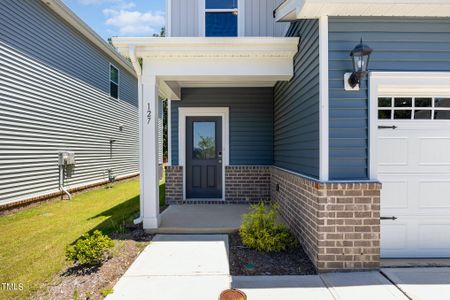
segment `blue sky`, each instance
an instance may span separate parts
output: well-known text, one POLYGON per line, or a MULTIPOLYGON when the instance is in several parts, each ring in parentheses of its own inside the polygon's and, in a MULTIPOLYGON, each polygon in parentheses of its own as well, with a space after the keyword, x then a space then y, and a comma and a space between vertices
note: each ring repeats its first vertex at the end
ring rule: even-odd
POLYGON ((63 0, 66 5, 72 10, 101 36, 106 39, 112 36, 151 36, 155 33, 159 33, 162 26, 164 26, 165 0, 63 0))

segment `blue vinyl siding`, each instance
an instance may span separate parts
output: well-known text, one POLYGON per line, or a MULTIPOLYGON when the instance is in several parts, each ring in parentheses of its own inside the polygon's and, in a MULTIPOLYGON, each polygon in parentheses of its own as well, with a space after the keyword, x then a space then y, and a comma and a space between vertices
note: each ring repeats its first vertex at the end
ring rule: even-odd
POLYGON ((329 18, 329 53, 330 129, 330 179, 336 180, 357 179, 368 179, 368 91, 367 80, 363 83, 360 92, 345 92, 343 84, 343 73, 353 71, 349 53, 362 37, 367 44, 374 49, 369 67, 370 71, 450 71, 450 19, 398 18, 368 18, 329 18))
POLYGON ((274 90, 274 165, 289 170, 317 178, 319 177, 319 38, 319 25, 317 20, 301 20, 292 24, 286 36, 300 36, 299 50, 294 60, 294 76, 290 81, 278 83, 274 90))
POLYGON ((273 165, 273 88, 184 88, 182 91, 182 101, 172 101, 171 121, 172 145, 172 165, 178 165, 178 107, 229 107, 230 119, 230 146, 230 165, 273 165))

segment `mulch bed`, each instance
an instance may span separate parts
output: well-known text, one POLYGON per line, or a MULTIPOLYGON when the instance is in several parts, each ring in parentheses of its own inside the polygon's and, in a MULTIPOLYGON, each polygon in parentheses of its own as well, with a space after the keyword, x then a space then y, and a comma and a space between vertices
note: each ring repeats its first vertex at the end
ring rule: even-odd
POLYGON ((108 289, 112 289, 117 282, 146 246, 151 240, 153 236, 145 233, 142 229, 135 228, 125 233, 119 233, 109 235, 115 242, 115 247, 113 250, 113 256, 100 266, 91 268, 80 268, 76 266, 72 266, 64 270, 54 279, 53 283, 49 285, 39 294, 32 298, 37 299, 77 299, 81 300, 100 299, 104 298, 101 292, 108 289))
POLYGON ((316 274, 315 268, 300 245, 298 247, 285 252, 271 253, 262 252, 246 247, 242 243, 238 233, 229 234, 230 260, 230 267, 231 275, 239 276, 246 275, 311 275, 316 274))

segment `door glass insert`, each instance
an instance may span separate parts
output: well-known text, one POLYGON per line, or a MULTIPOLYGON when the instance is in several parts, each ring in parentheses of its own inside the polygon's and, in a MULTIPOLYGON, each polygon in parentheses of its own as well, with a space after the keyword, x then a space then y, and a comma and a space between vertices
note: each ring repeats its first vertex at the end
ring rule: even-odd
POLYGON ((216 122, 193 122, 193 159, 216 159, 216 122))

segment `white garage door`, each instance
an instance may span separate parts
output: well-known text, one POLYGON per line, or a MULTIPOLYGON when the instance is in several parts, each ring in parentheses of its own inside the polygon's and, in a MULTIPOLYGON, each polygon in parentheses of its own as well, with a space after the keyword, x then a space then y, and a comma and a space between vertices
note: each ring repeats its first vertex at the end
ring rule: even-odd
POLYGON ((450 97, 394 97, 378 97, 378 113, 376 145, 376 156, 377 176, 383 185, 381 196, 381 257, 450 257, 450 97))

